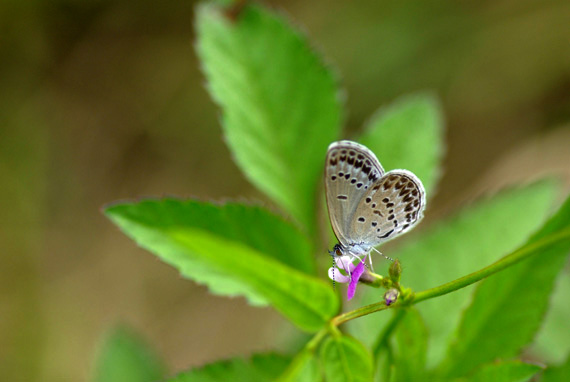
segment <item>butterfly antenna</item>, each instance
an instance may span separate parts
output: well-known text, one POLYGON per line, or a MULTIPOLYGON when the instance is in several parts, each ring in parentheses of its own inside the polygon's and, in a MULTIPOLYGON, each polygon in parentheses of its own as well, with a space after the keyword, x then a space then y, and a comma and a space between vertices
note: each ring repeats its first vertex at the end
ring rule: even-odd
POLYGON ((334 271, 335 273, 336 263, 334 257, 335 256, 331 256, 332 258, 333 268, 332 272, 333 278, 332 276, 333 282, 333 291, 337 290, 335 288, 335 275, 334 271))
POLYGON ((394 260, 394 259, 384 254, 375 248, 374 247, 371 249, 375 251, 387 259, 393 262, 394 260))
POLYGON ((334 292, 335 288, 335 268, 337 267, 334 255, 334 251, 329 251, 329 253, 332 259, 332 263, 333 265, 332 270, 333 290, 334 292))

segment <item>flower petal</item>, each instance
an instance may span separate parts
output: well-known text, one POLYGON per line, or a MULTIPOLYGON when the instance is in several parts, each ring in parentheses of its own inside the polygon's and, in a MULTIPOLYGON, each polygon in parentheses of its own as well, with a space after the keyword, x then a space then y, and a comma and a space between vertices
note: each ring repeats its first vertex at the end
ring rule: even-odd
POLYGON ((334 267, 330 267, 328 271, 328 275, 330 279, 336 282, 343 283, 347 283, 350 281, 350 277, 343 275, 338 268, 334 267))
POLYGON ((351 279, 348 287, 347 294, 347 299, 350 300, 354 297, 356 289, 359 279, 363 273, 365 269, 365 265, 364 262, 360 262, 354 269, 351 274, 351 279))

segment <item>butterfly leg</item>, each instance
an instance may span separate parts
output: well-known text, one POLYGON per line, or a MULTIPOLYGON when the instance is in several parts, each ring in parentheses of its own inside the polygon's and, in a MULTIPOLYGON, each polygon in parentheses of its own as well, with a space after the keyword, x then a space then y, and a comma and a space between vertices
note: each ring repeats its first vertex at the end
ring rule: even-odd
POLYGON ((369 251, 367 255, 369 261, 371 273, 372 271, 374 274, 374 269, 373 267, 371 253, 373 251, 369 251))
POLYGON ((375 248, 374 247, 371 249, 375 251, 387 259, 391 261, 394 261, 394 259, 384 254, 375 248))

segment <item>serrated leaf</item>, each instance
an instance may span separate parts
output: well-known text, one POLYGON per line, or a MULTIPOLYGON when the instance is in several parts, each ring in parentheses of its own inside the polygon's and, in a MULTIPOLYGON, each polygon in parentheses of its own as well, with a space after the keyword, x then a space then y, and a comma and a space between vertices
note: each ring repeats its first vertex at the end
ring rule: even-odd
POLYGON ((315 206, 316 190, 321 181, 323 163, 327 146, 338 137, 341 121, 341 107, 336 85, 331 73, 300 33, 293 28, 282 18, 259 6, 247 5, 233 19, 226 14, 224 9, 212 4, 203 4, 198 8, 197 15, 198 42, 197 50, 202 62, 210 93, 222 109, 224 131, 230 148, 238 165, 250 181, 300 222, 308 232, 315 232, 315 206))
POLYGON ((305 350, 295 356, 283 374, 282 373, 276 381, 279 382, 317 382, 322 380, 322 378, 317 360, 313 351, 305 350))
POLYGON ((454 380, 452 382, 487 382, 491 381, 496 382, 525 382, 543 369, 539 366, 518 361, 510 361, 508 362, 501 362, 484 365, 471 375, 469 376, 454 380))
MULTIPOLYGON (((497 359, 513 357, 519 353, 523 347, 531 341, 540 326, 548 305, 549 299, 556 277, 564 264, 570 252, 570 239, 551 243, 540 250, 534 249, 535 255, 484 280, 477 287, 471 304, 464 313, 455 340, 449 347, 447 358, 440 369, 442 374, 453 377, 461 375, 484 363, 497 359)), ((560 209, 528 242, 525 246, 531 246, 538 241, 570 230, 570 198, 560 209)))
POLYGON ((94 380, 98 382, 150 382, 160 380, 164 375, 164 367, 152 349, 145 344, 139 337, 130 330, 123 327, 119 327, 112 331, 108 336, 104 343, 97 361, 94 380))
MULTIPOLYGON (((523 188, 507 190, 465 208, 453 216, 432 226, 429 230, 409 237, 409 241, 394 251, 385 254, 401 261, 403 266, 402 283, 416 291, 424 290, 448 282, 489 265, 521 244, 543 223, 550 209, 554 197, 555 185, 550 182, 538 182, 523 188)), ((457 291, 417 305, 430 334, 428 357, 428 369, 443 357, 449 337, 459 321, 460 315, 469 303, 474 286, 470 286, 457 291)), ((356 336, 360 333, 366 333, 366 337, 358 337, 365 343, 373 343, 377 337, 372 333, 379 333, 389 318, 388 315, 378 314, 356 320, 350 332, 356 336)), ((364 303, 378 302, 378 293, 374 290, 366 290, 364 303)))
POLYGON ((253 304, 260 305, 270 304, 299 327, 308 331, 316 331, 338 311, 338 299, 329 285, 292 267, 308 257, 308 244, 302 235, 284 221, 260 208, 234 204, 220 206, 191 200, 183 201, 172 199, 164 199, 114 205, 106 209, 107 216, 142 247, 158 255, 162 260, 175 267, 186 277, 207 285, 213 293, 230 296, 243 295, 253 304))
POLYGON ((444 150, 443 138, 444 128, 443 118, 437 98, 429 94, 418 94, 400 98, 388 106, 378 110, 367 124, 364 132, 359 141, 376 153, 386 171, 394 169, 406 169, 415 173, 421 180, 426 190, 428 197, 430 197, 440 174, 440 168, 444 150))
POLYGON ((357 382, 359 381, 368 382, 372 380, 373 372, 373 365, 372 356, 368 350, 360 342, 353 338, 348 336, 341 336, 337 337, 329 337, 323 344, 321 348, 320 356, 325 375, 326 382, 357 382))
POLYGON ((547 368, 542 377, 541 382, 565 382, 570 381, 570 358, 568 358, 565 363, 559 366, 547 368))
POLYGON ((428 333, 420 313, 414 308, 410 308, 403 317, 397 327, 394 333, 395 340, 393 348, 394 354, 394 377, 390 379, 398 382, 413 381, 420 381, 425 380, 425 368, 427 347, 428 333))
POLYGON ((565 268, 558 277, 555 288, 550 300, 550 306, 541 328, 531 348, 533 354, 538 355, 541 360, 545 360, 551 363, 562 363, 570 354, 570 330, 568 330, 568 320, 570 317, 570 287, 570 272, 565 268))
POLYGON ((140 223, 148 226, 189 227, 209 232, 217 236, 233 241, 240 242, 281 262, 286 265, 307 273, 314 273, 314 264, 311 246, 307 238, 297 229, 280 217, 259 206, 231 202, 220 204, 195 200, 183 200, 172 198, 150 199, 139 202, 121 203, 109 206, 105 211, 108 215, 120 214, 123 218, 140 221, 140 223))
POLYGON ((287 357, 271 353, 269 354, 262 354, 253 356, 250 360, 245 360, 238 358, 230 360, 219 361, 202 367, 181 373, 167 380, 167 382, 207 382, 230 381, 265 382, 275 379, 286 367, 290 359, 287 357))

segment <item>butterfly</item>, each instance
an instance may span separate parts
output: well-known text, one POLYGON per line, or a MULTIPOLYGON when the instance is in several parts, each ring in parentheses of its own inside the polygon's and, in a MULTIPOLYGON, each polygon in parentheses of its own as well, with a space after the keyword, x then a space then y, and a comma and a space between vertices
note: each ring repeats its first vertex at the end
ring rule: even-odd
POLYGON ((361 262, 363 257, 368 256, 371 265, 371 250, 379 251, 373 248, 414 228, 423 217, 426 200, 424 187, 418 177, 408 170, 393 170, 385 173, 379 161, 371 150, 364 146, 355 142, 343 140, 331 144, 328 148, 325 167, 325 191, 330 222, 338 242, 330 253, 333 257, 338 256, 342 258, 349 256, 351 261, 357 257, 361 262))

